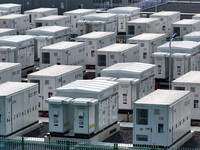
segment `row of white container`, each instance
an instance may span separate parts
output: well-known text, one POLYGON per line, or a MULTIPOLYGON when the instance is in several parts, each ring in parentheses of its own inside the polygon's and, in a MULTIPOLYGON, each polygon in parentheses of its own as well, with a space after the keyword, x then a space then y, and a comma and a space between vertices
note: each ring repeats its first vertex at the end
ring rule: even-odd
POLYGON ((49 117, 50 115, 49 128, 50 132, 57 132, 64 133, 70 130, 76 134, 89 134, 100 131, 105 128, 117 121, 117 113, 118 107, 117 109, 118 92, 117 94, 118 88, 118 83, 113 81, 87 80, 80 80, 73 82, 57 89, 56 90, 56 97, 52 97, 46 101, 49 103, 49 117), (72 101, 72 104, 69 102, 72 101))

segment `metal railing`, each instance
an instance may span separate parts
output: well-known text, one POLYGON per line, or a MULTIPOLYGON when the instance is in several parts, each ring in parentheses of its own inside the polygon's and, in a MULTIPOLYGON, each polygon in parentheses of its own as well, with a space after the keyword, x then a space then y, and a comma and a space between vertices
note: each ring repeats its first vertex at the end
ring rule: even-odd
POLYGON ((28 138, 21 137, 12 139, 8 138, 0 138, 0 150, 200 150, 200 149, 196 148, 175 148, 171 149, 161 148, 154 146, 144 146, 142 147, 138 146, 134 146, 131 144, 125 144, 109 143, 99 142, 95 144, 82 144, 74 142, 66 141, 60 142, 56 142, 44 141, 44 139, 42 138, 28 138))

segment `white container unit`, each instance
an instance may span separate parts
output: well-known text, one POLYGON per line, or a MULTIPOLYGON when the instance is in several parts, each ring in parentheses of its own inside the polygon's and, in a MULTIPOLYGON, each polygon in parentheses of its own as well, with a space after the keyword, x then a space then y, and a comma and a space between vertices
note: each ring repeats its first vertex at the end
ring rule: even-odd
POLYGON ((0 38, 2 36, 15 35, 16 35, 16 30, 15 29, 1 28, 0 29, 0 38))
POLYGON ((38 88, 37 84, 31 83, 10 82, 7 82, 0 85, 0 135, 7 136, 34 123, 38 122, 38 113, 37 109, 38 103, 38 88))
POLYGON ((30 20, 30 28, 34 28, 35 20, 35 19, 44 17, 52 15, 58 15, 58 9, 56 8, 36 8, 38 9, 27 10, 29 11, 24 11, 24 14, 28 14, 30 19, 29 22, 30 20))
POLYGON ((199 81, 200 72, 198 71, 191 71, 183 75, 175 80, 172 81, 172 89, 175 90, 187 90, 192 92, 193 93, 192 95, 191 102, 192 106, 191 113, 191 120, 197 121, 195 120, 200 120, 200 115, 199 117, 200 109, 200 98, 199 94, 200 86, 200 79, 199 81))
POLYGON ((85 43, 83 42, 63 42, 65 41, 61 42, 47 46, 46 46, 41 49, 40 68, 41 69, 57 64, 58 65, 80 65, 84 67, 85 70, 85 43))
POLYGON ((158 18, 137 18, 139 19, 132 20, 127 22, 126 34, 128 37, 132 37, 143 33, 159 33, 160 29, 160 19, 158 18))
POLYGON ((17 63, 7 63, 3 62, 5 63, 0 62, 0 84, 1 84, 8 81, 19 82, 21 82, 21 64, 17 63))
POLYGON ((134 128, 133 129, 133 144, 138 146, 141 145, 158 146, 168 148, 171 146, 186 134, 190 131, 191 127, 190 128, 191 110, 191 105, 192 93, 189 91, 165 90, 156 90, 156 91, 144 97, 137 101, 133 105, 133 119, 134 117, 133 124, 134 128))
POLYGON ((26 32, 27 35, 40 36, 53 36, 53 43, 55 43, 63 41, 68 41, 69 39, 69 34, 70 32, 69 27, 55 26, 42 26, 44 27, 39 27, 34 29, 28 30, 26 32))
POLYGON ((97 56, 97 49, 99 49, 112 44, 116 43, 116 33, 112 32, 91 32, 93 33, 84 34, 86 35, 78 36, 76 39, 76 41, 81 42, 85 42, 86 48, 86 58, 85 56, 86 69, 90 70, 92 69, 94 70, 96 66, 97 56))
POLYGON ((62 86, 67 84, 73 81, 83 79, 83 67, 79 66, 61 65, 54 65, 54 66, 46 68, 36 72, 29 74, 28 75, 28 82, 34 83, 38 83, 39 87, 38 93, 39 97, 38 110, 41 111, 48 111, 48 106, 45 102, 46 99, 49 98, 55 94, 55 89, 62 86))
POLYGON ((8 13, 7 11, 0 10, 0 16, 4 16, 9 14, 8 13))
POLYGON ((43 26, 59 26, 70 27, 70 16, 53 15, 52 15, 50 16, 48 16, 35 19, 35 28, 43 26))
POLYGON ((170 11, 162 11, 160 12, 155 13, 151 15, 150 14, 150 18, 159 18, 160 20, 160 33, 162 33, 166 34, 167 38, 168 36, 169 38, 172 33, 172 23, 176 22, 180 20, 180 12, 170 11))
POLYGON ((169 44, 169 43, 164 44, 158 47, 157 50, 159 52, 166 52, 170 53, 172 49, 172 53, 184 53, 191 54, 191 63, 188 70, 190 70, 190 69, 195 71, 199 71, 200 69, 200 53, 199 53, 200 51, 199 46, 200 48, 200 44, 199 42, 189 41, 175 41, 171 43, 171 49, 170 51, 169 44))
POLYGON ((145 33, 138 35, 128 39, 128 43, 133 44, 138 44, 139 46, 139 62, 146 63, 148 63, 153 64, 154 62, 153 58, 151 57, 153 53, 157 51, 157 47, 165 43, 166 41, 166 35, 164 34, 148 33, 145 33))
POLYGON ((30 29, 29 16, 26 14, 12 14, 8 15, 2 16, 0 18, 0 28, 11 28, 16 29, 16 33, 17 32, 20 34, 25 34, 26 30, 30 29))
POLYGON ((17 48, 16 47, 8 46, 0 46, 0 62, 15 62, 17 54, 17 48))
POLYGON ((117 32, 124 33, 126 33, 126 25, 127 27, 126 23, 131 20, 133 20, 139 18, 140 18, 140 8, 136 7, 117 7, 115 8, 109 9, 108 12, 109 13, 117 14, 118 16, 118 28, 117 32))
POLYGON ((125 62, 139 62, 139 49, 138 44, 115 44, 117 43, 110 45, 103 48, 97 50, 97 58, 96 71, 96 75, 100 76, 100 71, 105 68, 113 65, 113 64, 125 62))
POLYGON ((8 14, 21 14, 21 6, 23 5, 19 4, 8 3, 6 4, 0 4, 0 10, 2 10, 8 12, 8 14))
POLYGON ((169 59, 170 53, 160 52, 156 52, 152 54, 152 56, 154 60, 154 64, 156 65, 155 78, 158 79, 165 79, 169 77, 169 59))
MULTIPOLYGON (((14 50, 14 62, 21 63, 23 69, 31 67, 35 66, 34 65, 34 38, 33 36, 25 35, 16 35, 12 36, 8 36, 0 37, 0 46, 10 46, 18 48, 16 49, 18 50, 14 50)), ((5 60, 11 61, 13 60, 9 58, 10 56, 8 55, 6 59, 5 57, 5 60)), ((9 53, 9 52, 10 51, 6 52, 9 53)))
POLYGON ((73 111, 73 107, 70 105, 72 98, 66 97, 58 97, 56 96, 54 97, 49 98, 46 100, 46 104, 47 102, 49 106, 49 131, 51 132, 64 133, 68 131, 73 128, 74 120, 73 116, 72 118, 74 112, 73 111))
MULTIPOLYGON (((95 116, 95 132, 101 131, 103 129, 114 123, 116 123, 117 119, 117 112, 118 108, 117 104, 118 96, 118 82, 111 81, 97 80, 78 80, 56 89, 56 96, 68 97, 77 98, 93 98, 98 100, 98 103, 95 111, 96 112, 92 114, 95 116)), ((88 116, 85 113, 83 117, 84 117, 88 116)), ((83 113, 78 114, 82 116, 83 113)), ((84 128, 80 126, 79 128, 84 128)), ((76 126, 78 125, 73 125, 76 126)), ((92 127, 94 126, 93 124, 92 127)))
POLYGON ((192 32, 183 36, 183 40, 186 41, 193 41, 200 42, 200 31, 196 31, 192 32))
POLYGON ((82 20, 84 15, 86 15, 91 14, 96 12, 96 10, 94 9, 78 9, 74 10, 65 12, 64 13, 63 15, 67 15, 68 16, 69 14, 70 18, 70 22, 71 26, 70 25, 71 32, 69 33, 73 34, 77 34, 78 33, 77 30, 77 26, 78 28, 77 22, 78 20, 82 20))
MULTIPOLYGON (((101 76, 104 77, 112 77, 120 79, 121 78, 139 79, 139 88, 136 88, 136 92, 139 98, 140 98, 150 93, 155 90, 155 65, 151 64, 141 63, 135 62, 131 62, 133 63, 119 63, 111 66, 102 70, 101 71, 101 76)), ((122 92, 123 93, 119 93, 119 97, 121 97, 121 100, 119 100, 119 103, 122 103, 124 91, 126 91, 127 97, 129 97, 128 94, 131 94, 131 92, 128 93, 129 89, 128 88, 130 87, 125 87, 121 90, 122 92)), ((129 99, 126 101, 132 102, 136 100, 132 95, 131 97, 134 99, 129 99)), ((133 96, 136 97, 138 97, 137 96, 133 96)))
POLYGON ((173 61, 173 78, 175 79, 183 75, 191 70, 191 56, 192 58, 191 54, 183 53, 175 53, 172 55, 173 61))
POLYGON ((96 111, 96 104, 98 103, 98 99, 88 98, 77 98, 73 100, 71 102, 74 107, 74 133, 77 134, 90 134, 95 132, 95 115, 94 115, 96 111))
POLYGON ((200 20, 200 14, 194 14, 196 15, 192 16, 192 19, 200 20))
MULTIPOLYGON (((113 32, 117 33, 117 16, 116 14, 106 13, 94 13, 92 14, 91 14, 83 16, 83 20, 86 21, 103 21, 105 22, 105 26, 104 31, 107 32, 113 32)), ((87 27, 86 25, 86 29, 89 28, 88 32, 89 30, 89 32, 93 31, 90 27, 90 23, 87 27)))
POLYGON ((178 38, 182 39, 184 35, 188 34, 194 31, 200 31, 200 20, 188 19, 184 19, 173 23, 172 25, 173 29, 171 34, 176 33, 178 34, 176 38, 178 38))

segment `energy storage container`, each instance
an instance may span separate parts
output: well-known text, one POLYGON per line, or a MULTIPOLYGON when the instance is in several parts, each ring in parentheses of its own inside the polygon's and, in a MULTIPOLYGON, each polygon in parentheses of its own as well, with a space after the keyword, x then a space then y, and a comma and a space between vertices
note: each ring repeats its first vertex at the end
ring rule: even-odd
POLYGON ((200 20, 188 19, 184 19, 173 23, 172 25, 173 29, 171 34, 176 33, 177 33, 177 37, 175 38, 179 38, 182 39, 184 35, 188 34, 194 31, 200 31, 200 20))
POLYGON ((63 13, 63 15, 67 15, 68 16, 69 14, 70 18, 70 22, 71 26, 70 25, 71 32, 69 33, 73 34, 77 34, 77 26, 78 28, 77 23, 78 20, 82 20, 84 15, 86 15, 91 14, 96 12, 96 10, 94 9, 75 9, 77 10, 68 11, 63 13))
POLYGON ((17 30, 15 31, 19 34, 25 34, 26 30, 30 29, 29 18, 30 17, 26 14, 9 14, 11 15, 0 16, 0 28, 12 28, 17 30))
POLYGON ((39 87, 38 88, 39 101, 38 106, 38 110, 41 111, 48 111, 48 104, 45 103, 45 101, 48 97, 49 98, 55 94, 55 89, 71 82, 79 79, 83 79, 83 67, 79 66, 61 65, 54 65, 54 66, 46 68, 36 72, 29 74, 28 75, 28 82, 34 83, 38 83, 39 87))
POLYGON ((152 54, 152 56, 154 60, 154 64, 156 65, 155 78, 158 79, 165 79, 169 77, 169 59, 170 53, 162 52, 156 52, 152 54))
POLYGON ((69 39, 69 34, 70 32, 69 27, 55 26, 42 26, 44 27, 39 27, 34 29, 28 30, 26 32, 27 35, 39 36, 43 35, 41 36, 53 36, 53 43, 55 43, 63 41, 68 41, 69 39))
POLYGON ((168 148, 171 146, 186 134, 190 131, 191 127, 190 128, 191 110, 191 105, 192 93, 189 91, 165 90, 157 90, 152 93, 140 99, 133 104, 133 119, 134 117, 133 126, 134 126, 133 131, 133 144, 138 146, 141 145, 158 146, 168 148))
POLYGON ((127 37, 131 37, 144 33, 159 33, 160 29, 160 19, 158 18, 137 18, 139 19, 135 19, 127 22, 127 28, 126 33, 127 37))
MULTIPOLYGON (((107 32, 113 32, 117 33, 117 16, 116 14, 106 13, 94 13, 92 14, 91 14, 83 16, 83 20, 88 21, 104 21, 105 23, 105 27, 104 31, 107 32)), ((89 25, 85 27, 90 29, 88 31, 91 32, 93 31, 92 28, 90 28, 90 24, 87 24, 89 25)))
POLYGON ((140 8, 136 7, 115 7, 117 8, 108 9, 108 13, 110 13, 117 14, 118 16, 118 28, 117 32, 122 33, 126 33, 126 25, 127 27, 126 23, 131 20, 133 20, 139 18, 140 18, 140 8))
POLYGON ((96 106, 98 102, 98 99, 88 98, 75 98, 77 99, 73 99, 71 102, 74 107, 74 133, 77 134, 90 134, 95 132, 95 114, 99 112, 96 111, 96 106))
POLYGON ((0 46, 0 62, 15 62, 15 58, 17 55, 17 48, 16 47, 6 46, 0 46))
POLYGON ((112 44, 116 43, 116 33, 112 32, 91 32, 93 33, 84 34, 86 35, 78 36, 76 39, 76 41, 81 42, 85 42, 86 48, 86 52, 85 50, 86 55, 85 59, 86 63, 86 69, 90 70, 94 70, 96 66, 97 56, 97 49, 99 49, 112 44))
POLYGON ((192 32, 183 36, 183 40, 186 41, 193 41, 200 42, 200 31, 196 31, 192 32))
POLYGON ((70 16, 53 15, 52 15, 50 16, 48 16, 35 19, 35 28, 43 26, 59 26, 70 27, 70 16))
POLYGON ((73 114, 73 108, 70 104, 72 98, 66 97, 59 97, 55 96, 57 97, 52 97, 47 99, 46 102, 47 103, 49 104, 49 131, 51 132, 64 133, 68 131, 73 128, 74 121, 73 114))
POLYGON ((21 7, 22 5, 21 4, 7 3, 5 4, 0 4, 0 10, 2 10, 8 12, 8 14, 21 14, 21 7))
MULTIPOLYGON (((34 37, 29 35, 14 35, 12 36, 8 36, 0 37, 0 46, 11 46, 16 48, 16 50, 14 50, 14 57, 14 62, 21 63, 22 67, 22 69, 29 68, 34 66, 34 37)), ((4 59, 9 61, 13 60, 13 59, 10 59, 8 55, 6 59, 4 55, 4 59)), ((7 53, 9 53, 8 51, 7 53)))
POLYGON ((200 20, 200 14, 194 14, 196 15, 192 16, 192 19, 200 20))
POLYGON ((133 44, 138 44, 139 46, 139 62, 146 63, 148 63, 153 64, 154 62, 153 58, 151 57, 153 53, 157 51, 157 47, 165 43, 166 41, 166 35, 164 34, 148 33, 145 33, 138 35, 128 39, 128 43, 133 44))
MULTIPOLYGON (((133 63, 118 63, 106 68, 102 70, 101 71, 101 76, 103 77, 107 77, 122 78, 132 78, 139 79, 140 81, 139 86, 139 91, 137 91, 140 98, 150 93, 155 90, 155 65, 151 64, 141 63, 135 62, 131 62, 133 63)), ((123 96, 123 92, 118 94, 122 94, 123 96)))
POLYGON ((100 130, 104 129, 110 125, 111 125, 117 121, 117 112, 118 108, 117 104, 118 96, 118 82, 113 81, 95 80, 78 80, 56 89, 56 96, 68 97, 77 98, 93 98, 98 100, 98 102, 95 115, 95 132, 102 131, 100 130))
POLYGON ((162 12, 152 13, 154 14, 150 15, 150 18, 159 18, 160 20, 160 33, 166 34, 167 37, 170 37, 172 33, 172 23, 176 22, 180 20, 180 12, 170 11, 160 11, 162 12))
POLYGON ((0 135, 7 136, 22 129, 35 123, 38 121, 38 110, 37 112, 38 104, 38 88, 37 84, 33 83, 10 82, 7 82, 0 85, 0 135))
POLYGON ((29 22, 30 20, 30 28, 34 28, 35 20, 35 19, 44 17, 52 15, 58 15, 58 9, 56 8, 35 8, 37 9, 27 10, 29 11, 24 11, 24 14, 28 14, 30 19, 29 22))
POLYGON ((97 50, 97 58, 96 71, 96 75, 99 76, 100 76, 100 71, 105 68, 117 63, 128 62, 139 62, 139 48, 138 44, 115 44, 117 43, 110 45, 103 48, 97 50))
POLYGON ((191 54, 191 62, 190 66, 191 70, 198 71, 200 70, 200 53, 199 53, 200 51, 199 46, 200 48, 200 44, 199 42, 189 41, 175 41, 171 43, 171 49, 170 51, 169 44, 169 43, 164 44, 158 47, 157 50, 159 52, 166 52, 170 53, 172 50, 172 53, 184 53, 191 54))
POLYGON ((0 38, 2 36, 15 35, 16 35, 16 30, 15 29, 1 28, 0 29, 0 38))
POLYGON ((80 65, 84 67, 85 70, 85 43, 83 42, 67 42, 63 41, 63 42, 56 43, 48 46, 46 46, 41 49, 40 68, 41 69, 57 64, 58 65, 80 65))
POLYGON ((7 63, 3 62, 5 63, 0 62, 0 84, 1 84, 8 81, 19 82, 21 82, 21 64, 17 63, 7 63))
POLYGON ((200 120, 199 111, 200 113, 200 105, 199 101, 200 101, 199 93, 200 85, 200 81, 199 77, 200 73, 199 71, 191 71, 183 75, 175 80, 172 81, 172 89, 175 90, 187 90, 192 92, 193 94, 192 93, 191 103, 192 107, 191 112, 191 120, 194 121, 200 120))
POLYGON ((172 55, 173 61, 173 78, 175 79, 183 75, 191 70, 191 54, 183 53, 175 53, 172 55))

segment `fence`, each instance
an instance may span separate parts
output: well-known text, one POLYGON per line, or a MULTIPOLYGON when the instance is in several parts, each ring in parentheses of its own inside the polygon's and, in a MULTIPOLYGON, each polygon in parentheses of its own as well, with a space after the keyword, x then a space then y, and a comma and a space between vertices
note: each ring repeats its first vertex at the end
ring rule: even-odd
POLYGON ((0 138, 0 150, 200 150, 200 149, 186 148, 179 148, 171 149, 161 148, 149 146, 140 147, 138 146, 134 146, 134 148, 132 144, 122 144, 106 143, 100 142, 94 145, 95 144, 82 144, 74 142, 67 141, 59 142, 51 142, 47 141, 47 142, 42 138, 28 138, 21 137, 12 139, 8 138, 0 138))
POLYGON ((152 7, 159 5, 164 4, 170 1, 176 1, 174 0, 150 0, 146 1, 142 1, 137 3, 126 3, 128 4, 124 3, 126 4, 120 3, 111 3, 113 4, 109 3, 93 3, 93 8, 97 9, 98 8, 105 9, 105 10, 116 7, 124 7, 129 6, 130 8, 130 6, 134 7, 138 7, 142 9, 144 9, 152 7))

